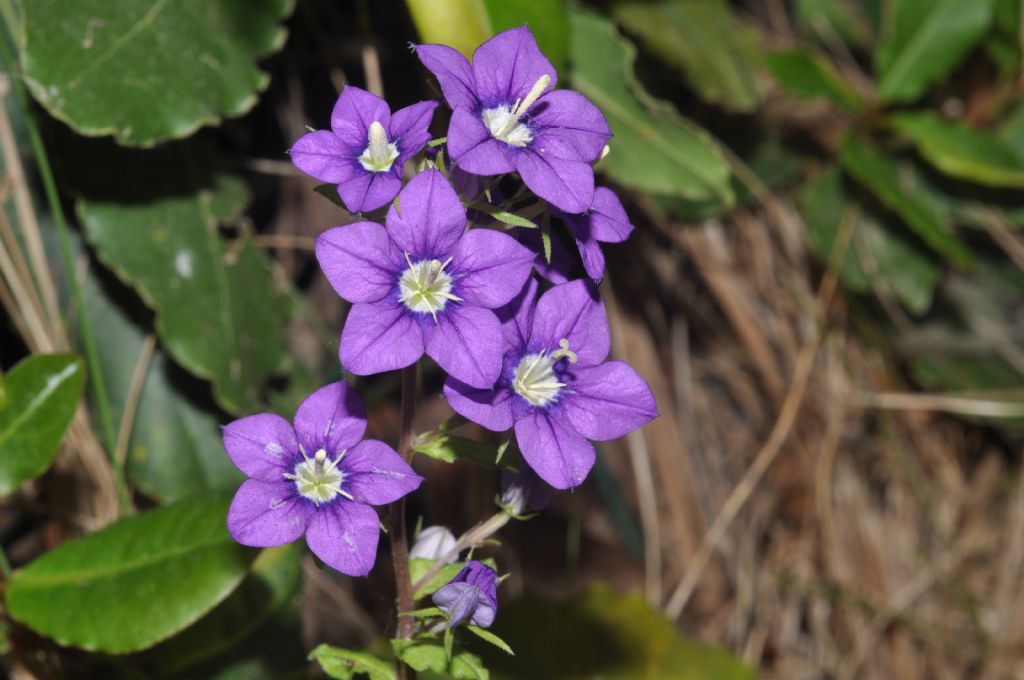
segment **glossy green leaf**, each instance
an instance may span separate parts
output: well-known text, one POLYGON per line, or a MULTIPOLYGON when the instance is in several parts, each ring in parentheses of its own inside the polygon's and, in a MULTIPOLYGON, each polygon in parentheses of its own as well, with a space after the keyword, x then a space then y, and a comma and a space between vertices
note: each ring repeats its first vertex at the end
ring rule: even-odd
POLYGON ((738 19, 724 0, 660 0, 637 2, 633 0, 618 0, 613 6, 613 16, 628 32, 638 37, 643 47, 682 72, 703 100, 720 105, 728 111, 752 112, 760 103, 763 88, 759 82, 758 75, 762 58, 757 31, 738 19))
POLYGON ((430 639, 406 640, 394 639, 392 645, 396 656, 402 660, 417 672, 430 671, 440 673, 447 672, 449 665, 448 655, 444 647, 440 642, 430 639))
POLYGON ((883 15, 886 21, 875 61, 878 74, 879 97, 885 102, 910 102, 922 96, 930 85, 948 75, 963 59, 987 30, 992 19, 994 0, 891 0, 887 11, 883 15))
MULTIPOLYGON (((218 235, 217 224, 236 220, 247 199, 244 185, 234 177, 212 173, 201 182, 183 181, 182 193, 149 192, 134 203, 121 202, 121 196, 90 198, 91 192, 78 202, 78 212, 87 236, 101 260, 123 280, 137 290, 156 314, 156 326, 167 352, 189 371, 213 382, 215 399, 228 411, 239 414, 259 409, 266 380, 280 367, 285 358, 282 329, 288 317, 287 301, 275 287, 266 255, 246 237, 231 245, 218 235)), ((134 181, 160 183, 168 171, 190 172, 190 165, 158 166, 159 161, 176 163, 176 155, 151 159, 152 168, 135 165, 146 160, 130 156, 141 177, 134 181)))
POLYGON ((449 666, 449 673, 454 678, 462 680, 489 680, 490 674, 480 657, 468 651, 459 651, 454 654, 449 666))
POLYGON ((24 5, 24 40, 21 49, 25 81, 34 97, 53 115, 86 136, 113 134, 120 143, 147 147, 165 139, 185 137, 203 125, 215 124, 223 118, 244 114, 256 104, 258 92, 266 88, 270 77, 257 67, 256 60, 282 47, 287 33, 279 22, 290 13, 294 0, 119 0, 32 0, 24 5))
POLYGON ((922 314, 930 308, 935 288, 941 276, 941 269, 930 255, 896 230, 885 225, 852 199, 845 190, 839 169, 831 168, 806 184, 799 197, 799 205, 806 224, 809 244, 822 263, 826 263, 831 254, 834 241, 847 210, 857 210, 860 216, 853 233, 849 249, 839 271, 839 279, 845 288, 856 293, 867 293, 879 290, 891 293, 913 313, 922 314))
POLYGON ((754 680, 755 671, 719 648, 693 642, 682 637, 676 626, 650 607, 640 594, 621 596, 603 586, 596 586, 568 601, 557 602, 529 595, 504 605, 492 629, 516 650, 516 657, 487 645, 477 645, 475 649, 483 658, 494 677, 504 680, 531 680, 535 678, 630 680, 637 678, 657 678, 668 680, 754 680))
POLYGON ((953 177, 995 187, 1024 188, 1024 150, 1018 151, 991 135, 957 122, 947 121, 930 112, 916 112, 892 116, 889 120, 891 126, 911 140, 924 158, 941 171, 953 177))
MULTIPOLYGON (((190 675, 198 678, 197 667, 212 668, 220 656, 229 653, 256 633, 297 593, 301 580, 301 558, 303 550, 298 542, 285 546, 263 550, 253 563, 251 572, 233 593, 205 616, 181 633, 149 650, 146 655, 147 663, 167 676, 190 675)), ((279 655, 284 645, 276 645, 279 655)), ((210 673, 201 673, 202 677, 210 677, 210 673)), ((301 666, 302 654, 297 658, 301 666)))
MULTIPOLYGON (((443 566, 425 585, 415 592, 414 598, 418 600, 428 596, 455 577, 464 565, 461 561, 443 566)), ((425 575, 434 564, 434 560, 422 558, 413 558, 409 563, 411 583, 416 583, 425 575)))
POLYGON ((965 246, 959 241, 949 221, 934 207, 920 196, 904 191, 900 185, 898 167, 895 160, 863 140, 849 137, 843 141, 840 153, 840 160, 844 169, 861 184, 867 188, 881 203, 901 218, 903 222, 934 250, 942 254, 958 265, 965 266, 971 262, 971 257, 965 246))
POLYGON ((568 23, 563 0, 405 0, 423 42, 445 44, 453 47, 469 58, 480 44, 493 35, 509 28, 528 24, 541 49, 558 71, 564 66, 568 48, 568 23))
POLYGON ((85 380, 85 369, 80 359, 74 355, 58 354, 30 356, 19 363, 5 376, 0 376, 0 495, 9 493, 23 482, 43 474, 50 466, 78 405, 85 380))
POLYGON ((383 660, 366 652, 354 651, 337 648, 322 643, 311 652, 309 658, 317 661, 328 676, 340 680, 350 680, 359 676, 366 675, 371 680, 395 680, 395 664, 391 661, 383 660))
MULTIPOLYGON (((139 397, 127 450, 127 468, 130 481, 148 495, 164 503, 194 495, 226 493, 234 490, 245 479, 223 451, 219 426, 220 418, 210 396, 210 387, 173 363, 162 349, 157 346, 147 370, 139 397)), ((94 327, 102 330, 102 342, 98 343, 97 352, 115 419, 120 421, 127 403, 129 389, 142 349, 150 314, 130 290, 96 271, 100 265, 94 265, 84 286, 85 304, 94 327)))
POLYGON ((483 640, 509 654, 514 654, 512 648, 500 637, 487 629, 472 625, 467 625, 465 628, 483 640))
POLYGON ((68 542, 43 555, 15 573, 6 589, 6 606, 12 617, 31 629, 64 645, 117 654, 148 648, 194 623, 230 594, 243 579, 257 551, 240 546, 229 537, 225 523, 228 502, 211 499, 193 499, 126 518, 91 535, 68 542))
POLYGON ((826 98, 843 107, 854 111, 862 108, 862 103, 856 93, 831 64, 821 56, 807 51, 796 49, 772 53, 767 56, 767 66, 781 86, 795 96, 809 99, 826 98))
POLYGON ((1013 77, 1018 73, 1022 63, 1021 22, 1022 9, 1020 0, 995 0, 993 11, 993 29, 983 44, 989 56, 1001 69, 1006 76, 1013 77))
POLYGON ((633 70, 636 51, 632 44, 621 37, 611 22, 594 13, 582 10, 570 10, 570 23, 572 30, 571 57, 574 66, 572 84, 602 110, 615 136, 610 143, 610 154, 596 167, 622 185, 644 191, 696 200, 713 200, 730 205, 734 199, 729 182, 730 171, 711 138, 706 133, 682 118, 666 103, 653 100, 636 81, 633 70))

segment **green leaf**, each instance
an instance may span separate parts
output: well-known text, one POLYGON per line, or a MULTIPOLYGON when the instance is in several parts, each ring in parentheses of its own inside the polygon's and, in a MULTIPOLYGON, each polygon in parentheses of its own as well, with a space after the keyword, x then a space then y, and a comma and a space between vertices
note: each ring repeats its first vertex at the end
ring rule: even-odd
POLYGON ((257 552, 236 544, 228 534, 225 523, 228 502, 211 499, 192 499, 180 503, 128 517, 96 533, 70 541, 43 555, 13 574, 6 591, 6 606, 12 617, 31 629, 63 645, 117 654, 145 649, 192 624, 229 595, 240 584, 257 552))
POLYGON ((797 0, 794 9, 798 27, 803 35, 817 38, 818 42, 827 45, 833 44, 838 40, 852 46, 862 48, 869 46, 874 39, 874 28, 870 16, 865 7, 869 3, 856 0, 797 0))
POLYGON ((449 672, 453 678, 471 680, 489 680, 490 674, 487 668, 483 665, 483 661, 478 656, 467 651, 460 651, 454 655, 449 666, 449 672))
MULTIPOLYGON (((177 675, 228 652, 258 631, 298 590, 301 580, 301 561, 302 549, 298 543, 285 546, 263 550, 252 564, 252 571, 232 594, 200 620, 174 637, 161 643, 146 653, 147 663, 166 676, 177 675)), ((194 670, 186 674, 198 677, 194 670)))
MULTIPOLYGON (((127 467, 129 480, 148 495, 164 503, 195 495, 225 493, 234 490, 245 479, 223 451, 217 410, 212 402, 209 385, 198 380, 173 363, 158 346, 149 365, 138 401, 127 450, 127 467)), ((129 389, 142 349, 150 314, 133 293, 94 265, 83 287, 86 307, 94 327, 102 330, 101 341, 96 345, 114 418, 120 421, 127 403, 129 389)))
POLYGON ((957 237, 949 221, 921 197, 904 191, 900 185, 898 167, 895 160, 875 148, 865 141, 848 136, 842 143, 839 160, 846 171, 875 195, 880 202, 900 217, 902 221, 933 249, 960 266, 968 266, 972 260, 970 254, 957 237))
POLYGON ((33 355, 21 361, 5 376, 0 376, 0 495, 9 493, 24 481, 40 476, 49 468, 79 403, 85 379, 84 367, 79 357, 63 354, 33 355))
POLYGON ((767 56, 767 66, 781 86, 797 97, 810 99, 819 98, 826 98, 847 109, 855 111, 862 108, 862 103, 856 93, 830 63, 819 55, 803 50, 797 49, 772 53, 767 56))
POLYGON ((529 228, 537 228, 538 226, 535 222, 510 212, 501 209, 486 203, 473 203, 466 209, 471 210, 477 210, 485 213, 498 221, 511 226, 529 228))
MULTIPOLYGON (((259 409, 264 384, 286 359, 281 331, 288 317, 287 301, 275 287, 266 255, 246 237, 231 245, 218 235, 217 224, 236 220, 246 201, 246 187, 235 177, 213 173, 182 180, 181 192, 163 193, 151 189, 133 202, 126 202, 121 192, 113 196, 88 192, 76 205, 87 236, 102 261, 137 291, 156 312, 156 327, 170 356, 191 372, 213 382, 216 401, 229 412, 239 414, 259 409)), ((125 154, 138 175, 133 182, 159 188, 164 187, 166 171, 188 173, 202 160, 180 158, 189 151, 178 146, 163 156, 155 156, 147 162, 133 151, 125 154)), ((143 156, 161 152, 141 152, 143 156)))
POLYGON ((1020 71, 1022 60, 1021 29, 1021 15, 1022 9, 1020 0, 995 0, 993 11, 993 29, 983 44, 989 55, 1007 77, 1013 77, 1020 71))
POLYGON ((596 167, 620 184, 638 190, 696 200, 712 200, 731 205, 733 197, 729 181, 730 171, 711 138, 706 133, 682 118, 666 103, 654 100, 642 90, 633 73, 636 49, 620 36, 611 22, 594 13, 581 10, 570 10, 570 24, 572 29, 571 56, 574 67, 572 78, 574 86, 602 110, 615 136, 610 143, 611 153, 596 167))
MULTIPOLYGON (((444 566, 421 588, 414 593, 414 599, 418 600, 430 595, 457 575, 464 565, 462 562, 455 562, 444 566)), ((411 583, 416 583, 425 575, 434 564, 434 560, 423 558, 413 558, 409 563, 411 583)))
POLYGON ((935 288, 941 276, 941 269, 930 256, 894 229, 888 228, 850 197, 844 189, 841 174, 837 168, 831 168, 807 183, 801 192, 799 203, 807 228, 810 248, 823 263, 827 263, 836 237, 847 210, 852 208, 860 211, 860 218, 854 229, 849 249, 839 271, 839 278, 844 287, 855 293, 873 292, 873 285, 890 292, 913 313, 922 314, 930 308, 935 288))
POLYGON ((556 602, 529 595, 504 605, 493 629, 519 651, 514 657, 487 645, 476 649, 496 677, 508 680, 543 678, 601 678, 605 680, 631 680, 635 678, 661 678, 679 680, 754 680, 755 671, 719 648, 692 642, 682 637, 676 625, 651 608, 641 594, 621 596, 604 586, 595 586, 569 601, 556 602))
POLYGON ((644 47, 683 73, 703 100, 720 105, 728 111, 751 112, 760 104, 762 89, 757 78, 761 55, 758 32, 735 17, 725 0, 660 0, 640 2, 618 0, 613 6, 613 16, 628 32, 637 36, 644 47))
POLYGON ((473 625, 468 625, 467 629, 485 641, 495 646, 511 655, 514 654, 513 650, 505 641, 495 634, 486 629, 473 625))
POLYGON ((422 639, 416 640, 407 640, 395 639, 391 641, 396 656, 406 663, 417 672, 430 671, 441 673, 448 671, 449 658, 444 646, 435 640, 422 639))
POLYGON ((370 680, 394 680, 396 676, 393 662, 382 660, 366 652, 351 651, 321 644, 310 653, 309 658, 317 660, 324 671, 329 677, 341 680, 350 680, 360 674, 369 676, 370 680))
POLYGON ((491 467, 507 467, 514 466, 516 462, 513 457, 505 459, 501 454, 503 450, 503 446, 492 443, 480 442, 463 437, 446 434, 440 434, 424 441, 418 441, 414 443, 414 451, 443 462, 453 463, 460 459, 470 459, 479 464, 491 467))
POLYGON ((28 89, 48 112, 80 133, 92 136, 112 134, 122 144, 149 147, 160 141, 188 136, 201 126, 246 113, 256 104, 258 92, 266 88, 270 77, 257 68, 256 60, 281 48, 287 33, 279 22, 291 12, 294 0, 124 0, 114 3, 103 0, 35 0, 23 3, 25 35, 21 58, 28 89))
POLYGON ((1024 156, 992 135, 969 127, 962 123, 943 120, 932 112, 917 112, 894 115, 889 120, 889 124, 912 141, 924 158, 941 171, 953 177, 995 187, 1024 188, 1024 156))
POLYGON ((886 102, 908 102, 919 98, 932 83, 948 75, 961 61, 987 30, 992 18, 994 0, 892 0, 883 16, 886 22, 876 56, 876 67, 879 77, 879 97, 886 102))

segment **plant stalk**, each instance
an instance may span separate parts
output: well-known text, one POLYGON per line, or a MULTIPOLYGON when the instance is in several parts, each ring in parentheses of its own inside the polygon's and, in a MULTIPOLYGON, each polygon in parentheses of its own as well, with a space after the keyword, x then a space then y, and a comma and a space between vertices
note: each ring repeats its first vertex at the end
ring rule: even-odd
MULTIPOLYGON (((414 602, 409 566, 408 550, 405 515, 405 497, 392 504, 390 522, 390 540, 397 598, 397 634, 400 639, 411 639, 415 629, 415 621, 412 617, 403 615, 413 610, 414 602)), ((413 458, 413 422, 415 414, 418 373, 418 365, 414 364, 402 370, 401 377, 401 419, 399 441, 399 453, 407 463, 413 458)), ((396 667, 397 677, 401 680, 407 678, 410 671, 401 659, 396 659, 396 667)))

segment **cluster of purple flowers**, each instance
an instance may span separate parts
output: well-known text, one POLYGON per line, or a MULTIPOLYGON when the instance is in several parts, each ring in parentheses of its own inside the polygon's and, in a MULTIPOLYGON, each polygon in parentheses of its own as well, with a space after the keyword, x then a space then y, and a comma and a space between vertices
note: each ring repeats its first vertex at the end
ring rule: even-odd
MULTIPOLYGON (((412 366, 426 353, 448 374, 443 392, 454 411, 492 431, 511 431, 527 465, 549 486, 563 490, 581 484, 596 461, 592 442, 620 437, 657 416, 655 400, 646 383, 624 362, 607 360, 610 348, 608 320, 596 286, 605 274, 600 242, 624 242, 634 228, 613 191, 594 187, 594 167, 612 134, 602 113, 580 93, 556 89, 557 74, 525 26, 498 34, 477 49, 471 62, 444 45, 416 45, 415 53, 436 78, 452 113, 444 148, 449 164, 425 162, 403 188, 404 164, 426 147, 437 102, 422 102, 392 113, 384 100, 350 85, 343 91, 332 114, 331 129, 306 133, 290 150, 292 162, 309 175, 337 185, 340 197, 350 212, 366 214, 389 205, 382 222, 366 220, 327 230, 316 241, 316 258, 336 293, 353 304, 340 338, 340 364, 354 375, 368 375, 412 366), (552 258, 537 230, 471 227, 466 208, 453 184, 471 199, 523 185, 514 195, 532 194, 549 215, 561 221, 578 247, 586 278, 573 280, 569 268, 552 258)), ((299 407, 293 426, 274 414, 254 415, 225 427, 224 444, 234 463, 251 478, 240 487, 228 516, 229 529, 238 542, 258 546, 280 545, 304 535, 311 549, 327 564, 347 574, 365 575, 374 561, 380 526, 373 505, 390 503, 417 488, 423 479, 386 443, 362 439, 366 416, 358 396, 341 382, 317 390, 299 407)), ((473 562, 434 598, 456 623, 464 618, 484 627, 494 618, 496 580, 493 570, 473 562)), ((503 501, 518 514, 538 505, 539 494, 522 492, 503 501)))

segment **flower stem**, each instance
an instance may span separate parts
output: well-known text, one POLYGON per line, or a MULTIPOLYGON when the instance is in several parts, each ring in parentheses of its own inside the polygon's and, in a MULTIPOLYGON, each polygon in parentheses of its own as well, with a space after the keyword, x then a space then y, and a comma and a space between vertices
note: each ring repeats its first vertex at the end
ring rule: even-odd
MULTIPOLYGON (((413 610, 414 600, 408 564, 408 551, 405 520, 405 500, 404 497, 391 506, 390 539, 397 597, 398 621, 397 627, 398 637, 402 639, 410 639, 414 631, 415 621, 413 617, 402 615, 413 610)), ((399 442, 399 452, 408 463, 412 459, 413 453, 413 421, 415 413, 418 368, 415 364, 402 370, 401 423, 399 442)), ((404 665, 399 661, 399 676, 404 676, 404 665)))
POLYGON ((425 586, 445 565, 458 558, 459 553, 468 548, 476 548, 498 531, 510 520, 511 516, 503 511, 497 513, 488 519, 479 523, 464 533, 458 540, 455 546, 434 563, 428 571, 413 585, 412 592, 415 593, 425 586))

